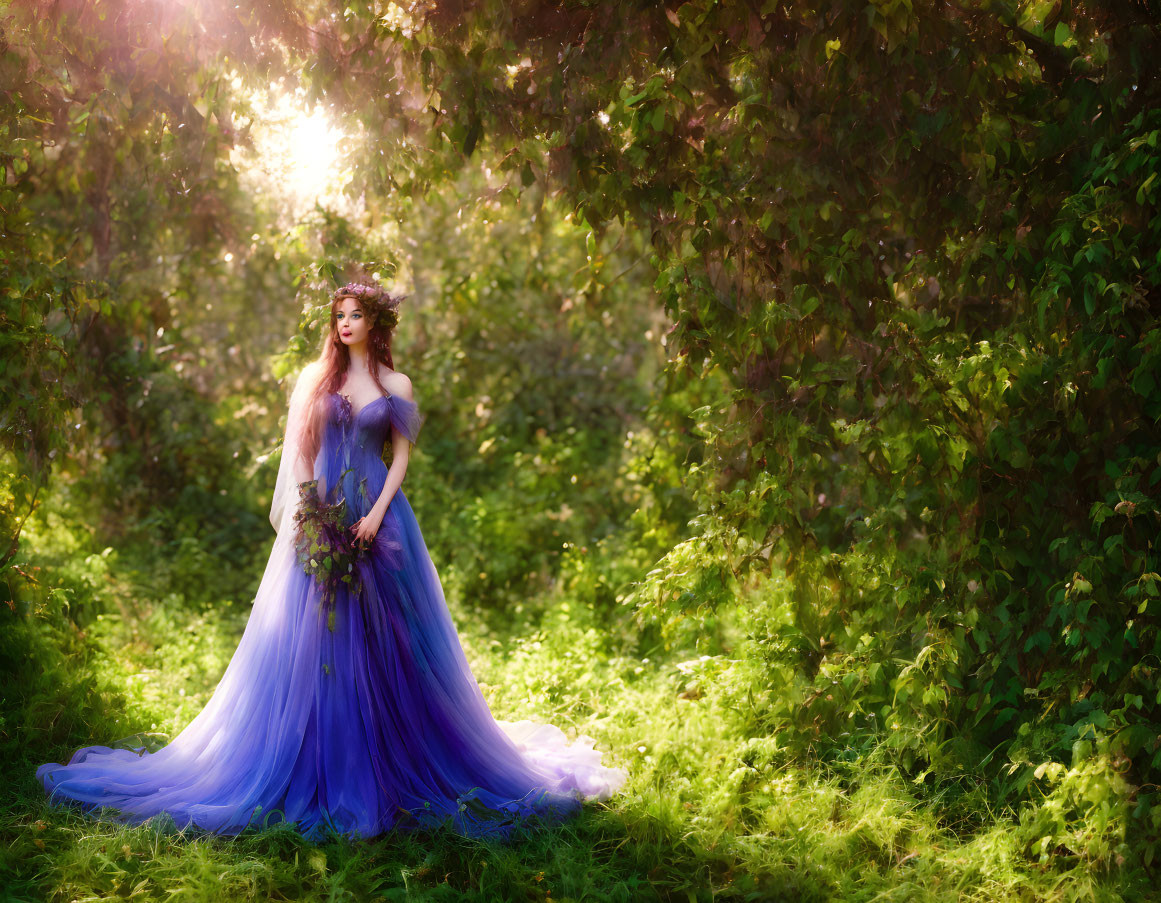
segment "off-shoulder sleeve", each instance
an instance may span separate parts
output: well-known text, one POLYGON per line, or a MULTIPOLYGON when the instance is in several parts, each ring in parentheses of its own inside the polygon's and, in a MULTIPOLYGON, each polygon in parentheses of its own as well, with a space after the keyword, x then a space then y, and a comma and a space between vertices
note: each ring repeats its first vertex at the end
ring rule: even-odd
POLYGON ((392 425, 398 432, 407 437, 410 442, 414 444, 425 419, 425 415, 421 413, 416 402, 407 400, 397 395, 392 395, 389 407, 389 418, 392 425))

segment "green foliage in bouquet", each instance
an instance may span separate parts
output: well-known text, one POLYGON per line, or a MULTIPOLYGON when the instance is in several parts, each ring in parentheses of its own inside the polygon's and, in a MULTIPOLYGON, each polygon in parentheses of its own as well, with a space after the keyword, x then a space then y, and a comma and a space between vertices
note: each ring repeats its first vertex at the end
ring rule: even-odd
POLYGON ((296 526, 295 542, 298 559, 305 572, 315 577, 320 590, 320 612, 324 607, 328 613, 328 629, 334 630, 337 590, 340 584, 346 584, 352 593, 359 592, 359 580, 355 566, 359 551, 346 527, 346 500, 331 505, 318 496, 317 479, 299 483, 300 500, 293 519, 296 526))

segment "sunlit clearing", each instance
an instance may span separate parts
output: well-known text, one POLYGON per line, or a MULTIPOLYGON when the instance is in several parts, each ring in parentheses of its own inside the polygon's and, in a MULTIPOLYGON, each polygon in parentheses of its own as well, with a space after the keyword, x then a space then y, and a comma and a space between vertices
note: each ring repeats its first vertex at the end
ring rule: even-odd
POLYGON ((320 104, 308 112, 304 89, 288 91, 276 82, 268 90, 251 92, 248 98, 253 117, 240 116, 240 125, 250 124, 252 148, 235 148, 231 153, 231 162, 239 171, 243 184, 256 194, 269 194, 274 205, 293 222, 301 218, 316 202, 340 215, 351 216, 359 212, 362 203, 343 195, 343 187, 350 182, 352 174, 344 158, 350 137, 333 123, 326 107, 320 104))

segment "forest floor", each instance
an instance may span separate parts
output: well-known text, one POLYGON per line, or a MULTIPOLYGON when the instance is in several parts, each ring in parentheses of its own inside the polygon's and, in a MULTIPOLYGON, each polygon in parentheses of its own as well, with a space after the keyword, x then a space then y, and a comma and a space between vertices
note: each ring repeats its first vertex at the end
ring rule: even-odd
POLYGON ((503 842, 468 839, 447 831, 388 835, 355 843, 339 838, 314 846, 284 826, 231 838, 176 833, 159 826, 122 827, 47 805, 34 775, 36 765, 69 752, 42 739, 62 732, 74 742, 106 743, 146 729, 172 738, 206 704, 246 625, 247 605, 194 605, 171 593, 159 601, 110 606, 90 620, 82 635, 48 600, 32 617, 10 620, 0 675, 4 786, 0 800, 0 900, 328 900, 588 900, 985 901, 1128 900, 1148 897, 1145 882, 1099 871, 1082 861, 1037 863, 1017 840, 1012 814, 993 811, 984 791, 961 782, 936 793, 907 781, 891 768, 862 761, 822 765, 787 759, 773 737, 750 737, 738 728, 738 663, 724 655, 681 659, 659 650, 638 659, 610 653, 610 631, 589 608, 561 601, 537 613, 537 622, 498 628, 484 616, 452 609, 477 678, 497 718, 542 720, 595 738, 608 763, 625 767, 631 776, 623 791, 607 803, 591 803, 570 822, 503 842))

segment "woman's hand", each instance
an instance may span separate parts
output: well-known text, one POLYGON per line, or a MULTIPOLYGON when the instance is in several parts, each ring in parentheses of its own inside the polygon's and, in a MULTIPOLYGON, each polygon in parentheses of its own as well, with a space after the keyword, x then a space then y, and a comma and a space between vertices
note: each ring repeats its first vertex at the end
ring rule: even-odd
POLYGON ((368 515, 360 519, 350 526, 354 534, 355 544, 361 549, 366 549, 374 539, 381 524, 384 514, 373 509, 368 515))

